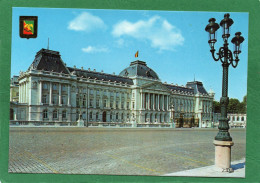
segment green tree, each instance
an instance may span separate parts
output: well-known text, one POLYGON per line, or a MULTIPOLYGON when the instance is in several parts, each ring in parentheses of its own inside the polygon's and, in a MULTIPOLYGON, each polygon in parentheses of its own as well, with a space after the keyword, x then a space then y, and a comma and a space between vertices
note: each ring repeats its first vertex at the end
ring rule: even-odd
POLYGON ((217 101, 213 101, 213 112, 216 113, 220 113, 221 112, 220 103, 217 101))
POLYGON ((242 113, 246 113, 247 107, 247 96, 246 94, 243 98, 243 101, 241 103, 241 107, 239 112, 242 113))
POLYGON ((228 110, 227 108, 228 111, 226 112, 231 113, 239 113, 241 107, 240 102, 238 99, 231 98, 229 99, 228 110))

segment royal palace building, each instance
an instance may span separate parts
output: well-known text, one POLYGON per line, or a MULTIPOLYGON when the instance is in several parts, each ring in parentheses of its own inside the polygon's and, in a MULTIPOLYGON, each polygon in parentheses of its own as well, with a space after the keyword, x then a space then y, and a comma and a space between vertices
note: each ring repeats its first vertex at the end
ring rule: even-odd
POLYGON ((202 82, 197 81, 187 82, 186 86, 180 86, 172 84, 163 83, 156 72, 147 66, 146 62, 138 60, 131 62, 129 67, 122 70, 119 75, 100 72, 94 70, 72 67, 67 67, 63 61, 59 52, 46 49, 41 49, 36 55, 34 60, 26 72, 22 72, 11 79, 10 112, 11 124, 52 125, 69 126, 80 120, 84 122, 84 126, 90 126, 94 124, 125 124, 129 123, 140 124, 174 124, 175 127, 201 127, 203 123, 211 120, 212 116, 212 104, 214 97, 214 92, 207 92, 203 86, 202 82))

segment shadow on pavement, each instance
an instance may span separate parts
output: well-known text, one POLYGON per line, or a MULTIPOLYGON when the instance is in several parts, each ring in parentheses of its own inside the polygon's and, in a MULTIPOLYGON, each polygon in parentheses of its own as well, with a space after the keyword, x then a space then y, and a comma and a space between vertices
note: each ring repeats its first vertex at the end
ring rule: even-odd
POLYGON ((234 170, 241 169, 245 167, 245 162, 241 163, 240 163, 232 165, 231 164, 231 168, 234 170))

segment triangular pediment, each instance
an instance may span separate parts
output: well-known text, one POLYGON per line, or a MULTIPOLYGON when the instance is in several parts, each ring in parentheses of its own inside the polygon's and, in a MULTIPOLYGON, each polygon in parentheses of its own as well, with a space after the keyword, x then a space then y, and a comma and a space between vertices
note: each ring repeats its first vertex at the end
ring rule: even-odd
POLYGON ((164 91, 169 92, 169 89, 164 85, 160 82, 152 82, 154 83, 145 84, 141 86, 140 85, 141 89, 156 91, 164 91))

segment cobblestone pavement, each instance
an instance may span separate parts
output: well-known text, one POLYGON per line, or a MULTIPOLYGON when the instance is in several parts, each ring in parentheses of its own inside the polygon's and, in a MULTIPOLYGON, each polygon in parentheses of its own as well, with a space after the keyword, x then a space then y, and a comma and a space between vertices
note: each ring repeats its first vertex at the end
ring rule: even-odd
MULTIPOLYGON (((44 127, 32 128, 10 127, 10 134, 9 161, 9 173, 52 173, 75 174, 102 174, 125 175, 160 175, 212 165, 214 164, 214 149, 213 140, 217 133, 217 129, 159 129, 95 128, 68 128, 64 127, 54 128, 46 128, 44 127)), ((246 136, 245 129, 230 129, 231 135, 235 144, 232 148, 232 161, 244 159, 245 155, 245 150, 246 136)))

